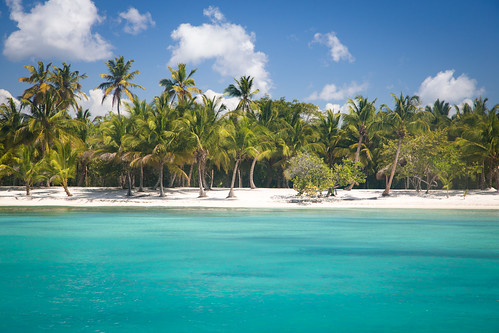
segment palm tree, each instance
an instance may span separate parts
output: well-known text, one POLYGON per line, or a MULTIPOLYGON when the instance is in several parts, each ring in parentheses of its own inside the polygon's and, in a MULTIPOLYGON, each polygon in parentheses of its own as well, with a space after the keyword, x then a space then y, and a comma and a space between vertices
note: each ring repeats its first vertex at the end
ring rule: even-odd
POLYGON ((338 154, 341 149, 339 146, 339 143, 342 137, 342 132, 340 126, 340 121, 342 114, 338 112, 336 114, 331 110, 327 110, 325 115, 321 115, 317 121, 315 127, 315 131, 318 135, 318 141, 321 146, 320 150, 325 157, 325 161, 330 168, 334 165, 334 161, 338 154))
POLYGON ((16 150, 15 154, 12 157, 12 165, 0 164, 0 172, 4 172, 8 174, 12 174, 16 177, 24 181, 26 190, 26 194, 28 197, 31 193, 31 188, 33 184, 44 179, 45 161, 38 156, 38 152, 33 145, 20 145, 16 150))
POLYGON ((204 177, 207 159, 209 158, 210 151, 213 151, 219 142, 220 137, 219 132, 221 127, 220 120, 220 113, 226 110, 225 105, 221 104, 222 97, 214 97, 210 100, 206 95, 202 95, 203 105, 198 106, 190 112, 185 114, 184 118, 187 131, 195 143, 194 144, 195 147, 194 154, 198 168, 199 189, 200 187, 199 197, 206 197, 204 177))
POLYGON ((127 196, 132 196, 132 189, 130 164, 134 158, 133 154, 129 152, 128 148, 125 144, 124 140, 130 129, 130 122, 128 118, 113 114, 109 114, 107 118, 99 125, 99 137, 98 139, 101 146, 95 153, 105 161, 121 163, 126 174, 128 189, 127 196))
MULTIPOLYGON (((478 163, 482 165, 482 177, 487 176, 489 188, 491 186, 494 174, 496 178, 498 190, 499 190, 499 113, 499 104, 495 105, 492 109, 488 110, 485 104, 486 100, 482 103, 482 99, 475 101, 475 105, 472 112, 462 117, 457 125, 461 133, 456 142, 460 145, 463 155, 470 164, 474 163, 478 163), (475 112, 475 106, 479 107, 475 112)), ((483 178, 482 184, 486 181, 483 178)))
POLYGON ((202 92, 201 90, 195 87, 195 81, 191 76, 198 70, 196 69, 191 70, 187 76, 186 65, 181 63, 182 64, 178 64, 178 68, 179 69, 175 70, 170 67, 168 67, 171 73, 172 79, 164 79, 160 80, 159 84, 165 88, 164 92, 168 95, 172 103, 176 97, 179 103, 184 102, 187 100, 192 100, 193 98, 192 93, 201 94, 202 92))
POLYGON ((9 149, 16 146, 18 143, 17 133, 20 128, 22 128, 28 116, 21 112, 21 107, 17 105, 13 98, 9 98, 6 104, 0 105, 0 143, 3 143, 5 149, 9 149))
POLYGON ((63 102, 58 99, 55 91, 48 91, 43 97, 39 104, 25 99, 22 100, 25 105, 29 106, 31 111, 27 118, 27 121, 23 127, 19 129, 19 133, 25 142, 33 142, 41 147, 42 155, 48 154, 52 145, 58 140, 65 141, 70 141, 81 142, 77 135, 77 130, 79 123, 70 118, 66 109, 63 108, 63 102))
POLYGON ((37 62, 37 67, 30 65, 24 66, 27 68, 31 75, 27 77, 23 77, 19 78, 19 82, 34 84, 23 92, 22 98, 27 100, 31 99, 34 104, 39 104, 43 101, 44 95, 50 90, 54 88, 50 83, 51 73, 50 71, 51 63, 46 65, 41 61, 37 62))
POLYGON ((49 163, 52 175, 51 179, 54 183, 62 185, 67 196, 72 196, 68 188, 68 179, 74 177, 76 172, 76 164, 79 154, 78 149, 74 149, 77 147, 72 146, 71 142, 61 143, 63 142, 57 142, 55 145, 55 149, 51 151, 49 163))
POLYGON ((259 93, 259 89, 252 91, 253 85, 253 78, 249 76, 243 76, 238 80, 234 79, 237 85, 231 84, 225 89, 224 93, 231 97, 235 97, 240 99, 240 102, 238 103, 237 110, 241 110, 245 114, 254 118, 255 116, 253 109, 256 109, 256 104, 250 99, 255 95, 259 93))
POLYGON ((143 171, 144 164, 143 162, 144 152, 150 150, 147 140, 149 129, 147 122, 151 112, 151 106, 146 103, 146 99, 142 101, 135 97, 132 102, 132 104, 127 103, 126 108, 130 115, 131 125, 130 133, 125 137, 125 144, 133 151, 135 151, 135 158, 130 165, 134 167, 138 166, 140 171, 139 186, 139 192, 143 192, 144 184, 144 169, 143 171))
POLYGON ((109 74, 99 74, 105 81, 98 86, 97 89, 104 89, 104 95, 101 103, 113 92, 112 106, 117 105, 118 115, 120 115, 120 106, 122 94, 125 93, 131 101, 134 97, 128 88, 138 88, 145 89, 142 86, 129 82, 134 79, 136 75, 140 74, 139 70, 131 71, 131 67, 134 60, 125 61, 122 55, 109 60, 105 63, 108 69, 109 74))
POLYGON ((164 198, 163 176, 164 168, 166 165, 171 173, 187 178, 187 175, 177 166, 181 162, 185 152, 184 138, 180 137, 179 122, 176 116, 176 111, 171 106, 168 99, 168 95, 164 94, 159 97, 155 97, 153 107, 147 122, 149 127, 149 131, 147 139, 148 144, 152 147, 152 151, 143 158, 144 163, 148 163, 157 165, 159 169, 160 196, 164 198))
POLYGON ((65 108, 72 106, 77 109, 76 100, 81 98, 82 95, 85 99, 87 96, 81 90, 82 86, 80 81, 88 77, 85 73, 80 75, 79 71, 71 71, 71 66, 63 62, 63 67, 61 68, 54 66, 54 71, 50 79, 50 81, 54 84, 54 88, 58 96, 59 100, 63 101, 62 107, 65 108))
POLYGON ((400 97, 398 97, 394 94, 392 94, 395 104, 394 109, 391 109, 387 106, 383 104, 381 107, 382 111, 382 116, 377 124, 389 129, 397 137, 398 141, 397 149, 391 170, 390 177, 382 196, 388 196, 390 191, 391 185, 399 159, 400 150, 405 136, 407 135, 409 130, 420 128, 428 128, 428 124, 422 119, 423 112, 419 110, 419 103, 420 101, 418 96, 403 96, 401 92, 400 97))
POLYGON ((425 109, 428 113, 432 115, 431 126, 435 129, 440 129, 445 128, 449 126, 451 122, 449 115, 451 108, 449 104, 444 101, 437 99, 432 106, 428 105, 425 109))
POLYGON ((233 171, 230 190, 227 198, 234 198, 236 197, 233 190, 238 169, 243 159, 256 151, 254 146, 255 142, 255 137, 253 131, 250 129, 251 125, 249 120, 246 116, 242 116, 240 119, 236 119, 229 124, 224 131, 226 138, 225 142, 226 148, 232 156, 235 161, 235 165, 233 171))
MULTIPOLYGON (((354 163, 358 163, 362 145, 364 138, 368 136, 371 127, 375 120, 376 110, 374 104, 376 100, 370 102, 368 99, 360 95, 358 95, 355 100, 349 99, 347 103, 349 106, 349 113, 344 115, 344 119, 346 127, 347 128, 359 136, 355 156, 354 163)), ((354 182, 345 189, 350 190, 354 187, 354 182)))

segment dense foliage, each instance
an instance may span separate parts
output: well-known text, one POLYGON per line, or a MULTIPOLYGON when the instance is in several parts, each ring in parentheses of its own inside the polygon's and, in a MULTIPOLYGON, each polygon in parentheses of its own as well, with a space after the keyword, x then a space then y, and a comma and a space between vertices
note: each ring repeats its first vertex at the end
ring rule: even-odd
POLYGON ((147 186, 159 189, 160 195, 164 195, 164 186, 198 186, 202 197, 210 187, 231 187, 229 197, 235 196, 233 188, 242 186, 285 187, 294 186, 300 192, 308 191, 307 186, 317 191, 339 186, 377 188, 384 188, 387 196, 392 188, 412 188, 416 190, 439 188, 450 189, 487 188, 499 183, 499 105, 488 107, 487 99, 477 98, 474 103, 451 107, 448 103, 438 100, 432 105, 422 107, 417 96, 393 95, 393 106, 376 106, 376 101, 359 96, 349 100, 347 113, 322 112, 313 104, 263 97, 257 100, 252 78, 244 75, 226 88, 226 95, 238 98, 240 102, 235 110, 227 110, 220 98, 204 96, 196 86, 194 75, 197 70, 187 70, 184 63, 170 69, 171 77, 159 80, 165 92, 148 103, 132 94, 132 89, 143 88, 131 82, 140 72, 132 69, 133 61, 117 57, 106 62, 107 75, 102 73, 104 97, 111 96, 115 105, 122 107, 117 115, 111 111, 103 117, 92 117, 88 110, 82 110, 79 101, 86 97, 81 91, 81 81, 87 77, 64 63, 59 67, 39 61, 36 66, 26 66, 29 75, 18 80, 30 85, 20 97, 20 103, 13 99, 0 106, 0 185, 25 185, 28 193, 35 185, 61 184, 70 196, 68 186, 127 186, 129 195, 147 186), (317 166, 316 175, 299 178, 289 173, 295 163, 305 161, 317 166), (123 93, 131 99, 131 103, 122 105, 121 97, 123 93), (357 173, 357 164, 362 169, 362 175, 357 173))

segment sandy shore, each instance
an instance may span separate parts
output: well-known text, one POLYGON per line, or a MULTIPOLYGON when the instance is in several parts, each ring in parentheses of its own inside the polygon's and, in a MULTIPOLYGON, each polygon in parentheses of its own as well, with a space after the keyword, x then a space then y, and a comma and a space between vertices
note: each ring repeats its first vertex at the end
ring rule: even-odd
POLYGON ((279 208, 283 209, 304 208, 401 208, 428 209, 499 209, 499 194, 496 190, 470 191, 465 197, 463 191, 450 191, 448 199, 444 191, 432 191, 428 195, 423 192, 418 193, 413 190, 393 190, 391 197, 381 197, 382 190, 357 190, 347 191, 339 190, 336 197, 319 200, 296 197, 296 192, 292 189, 235 189, 236 199, 226 199, 228 189, 214 189, 207 192, 208 198, 198 198, 198 188, 177 188, 165 190, 166 196, 161 198, 158 191, 134 192, 132 197, 126 197, 127 190, 112 188, 69 188, 74 196, 68 198, 61 187, 39 188, 32 190, 32 196, 26 197, 24 187, 0 187, 0 206, 6 207, 37 206, 103 207, 166 207, 239 208, 279 208))

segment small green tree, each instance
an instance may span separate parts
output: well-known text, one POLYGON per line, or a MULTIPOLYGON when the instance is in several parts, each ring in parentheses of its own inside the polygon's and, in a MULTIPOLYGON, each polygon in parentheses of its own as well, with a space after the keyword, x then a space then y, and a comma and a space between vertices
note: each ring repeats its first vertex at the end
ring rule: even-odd
POLYGON ((321 196, 323 191, 328 189, 334 187, 333 174, 331 169, 325 164, 323 160, 316 156, 308 153, 299 153, 298 155, 290 159, 288 168, 285 171, 285 176, 293 182, 293 187, 298 193, 298 197, 304 194, 308 196, 314 196, 316 195, 321 196))
POLYGON ((327 166, 323 160, 316 156, 308 153, 301 153, 290 159, 289 166, 285 171, 285 176, 293 182, 293 188, 297 191, 299 196, 304 194, 308 196, 322 196, 323 191, 329 190, 329 193, 334 194, 334 189, 354 183, 356 184, 365 182, 365 175, 362 173, 360 163, 345 159, 340 163, 334 165, 332 170, 327 166))

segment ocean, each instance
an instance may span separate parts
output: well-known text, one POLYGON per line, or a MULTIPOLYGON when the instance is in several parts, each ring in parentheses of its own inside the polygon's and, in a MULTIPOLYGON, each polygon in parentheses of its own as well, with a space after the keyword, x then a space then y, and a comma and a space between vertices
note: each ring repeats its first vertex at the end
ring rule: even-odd
POLYGON ((483 210, 334 209, 266 210, 210 209, 1 208, 0 217, 0 332, 357 332, 499 332, 499 211, 483 210))

